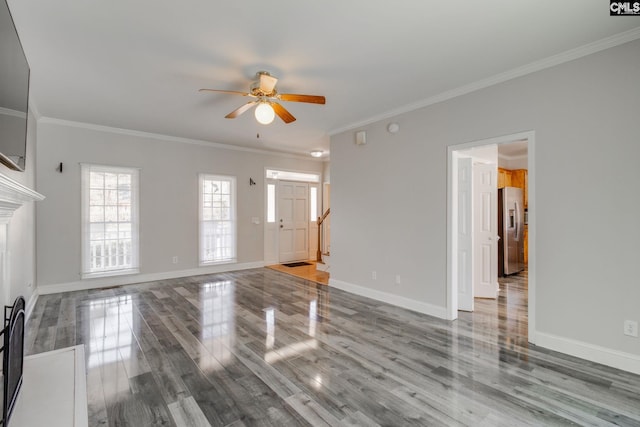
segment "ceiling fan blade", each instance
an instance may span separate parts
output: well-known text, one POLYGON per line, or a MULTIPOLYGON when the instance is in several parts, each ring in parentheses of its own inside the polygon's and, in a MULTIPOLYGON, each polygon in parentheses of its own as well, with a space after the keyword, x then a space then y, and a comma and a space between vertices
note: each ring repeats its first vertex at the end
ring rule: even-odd
POLYGON ((249 93, 245 92, 226 90, 210 89, 204 88, 198 90, 201 92, 205 91, 210 92, 214 92, 232 94, 238 95, 255 97, 255 96, 249 93))
POLYGON ((287 110, 281 105, 280 104, 275 102, 271 102, 271 106, 273 107, 275 113, 287 124, 292 122, 296 120, 296 118, 287 110))
POLYGON ((241 106, 235 110, 226 115, 225 118, 232 119, 237 117, 245 112, 257 103, 257 101, 251 101, 241 106))
POLYGON ((259 77, 260 81, 259 86, 260 90, 265 94, 271 94, 273 91, 278 80, 278 79, 268 74, 260 73, 259 77))
POLYGON ((321 104, 325 104, 326 101, 324 96, 309 95, 297 94, 278 94, 278 98, 283 101, 301 102, 310 103, 321 104))

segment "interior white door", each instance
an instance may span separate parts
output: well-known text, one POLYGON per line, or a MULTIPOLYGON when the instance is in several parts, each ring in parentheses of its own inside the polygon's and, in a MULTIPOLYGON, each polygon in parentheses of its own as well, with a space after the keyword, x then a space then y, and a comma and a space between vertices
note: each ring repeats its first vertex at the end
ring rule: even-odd
POLYGON ((473 210, 474 231, 473 246, 474 255, 473 270, 473 292, 475 297, 496 299, 498 290, 497 273, 497 257, 498 251, 497 242, 498 238, 497 225, 497 168, 495 164, 486 164, 478 163, 473 165, 473 195, 474 199, 473 210))
POLYGON ((473 262, 472 244, 473 240, 472 205, 473 201, 472 170, 472 158, 459 158, 457 163, 457 248, 458 308, 458 310, 469 311, 473 311, 474 307, 473 280, 472 282, 473 262))
POLYGON ((283 263, 295 261, 300 261, 308 259, 309 247, 309 187, 308 183, 293 182, 287 181, 279 181, 278 188, 279 243, 279 262, 283 263))

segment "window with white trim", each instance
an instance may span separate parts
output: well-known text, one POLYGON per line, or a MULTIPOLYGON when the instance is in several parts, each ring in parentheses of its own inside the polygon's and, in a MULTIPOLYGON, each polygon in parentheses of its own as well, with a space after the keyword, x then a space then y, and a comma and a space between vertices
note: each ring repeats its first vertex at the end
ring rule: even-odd
POLYGON ((82 164, 81 167, 82 209, 82 278, 138 273, 139 268, 138 221, 138 169, 82 164))
POLYGON ((236 258, 236 226, 236 181, 235 177, 215 175, 200 174, 199 181, 199 238, 200 242, 199 255, 200 265, 235 262, 236 258))

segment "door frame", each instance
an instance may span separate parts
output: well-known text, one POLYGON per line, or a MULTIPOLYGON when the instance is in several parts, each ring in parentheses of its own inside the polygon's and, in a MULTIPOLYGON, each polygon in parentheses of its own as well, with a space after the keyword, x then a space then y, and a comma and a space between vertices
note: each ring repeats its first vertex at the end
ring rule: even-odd
POLYGON ((536 248, 535 182, 535 131, 526 131, 518 133, 500 136, 453 145, 447 146, 447 298, 446 315, 448 320, 454 320, 458 318, 457 295, 458 291, 457 272, 457 222, 455 217, 454 201, 458 195, 454 193, 454 152, 471 148, 492 144, 504 144, 520 140, 527 140, 528 144, 527 160, 528 166, 528 300, 528 342, 535 344, 536 306, 535 293, 536 285, 536 248))
MULTIPOLYGON (((279 194, 278 187, 280 180, 295 182, 308 183, 310 187, 314 185, 318 187, 317 196, 317 206, 322 206, 323 201, 320 189, 323 175, 322 172, 307 170, 301 170, 291 169, 269 166, 265 166, 263 173, 264 180, 263 219, 264 226, 263 241, 263 261, 265 265, 274 264, 279 264, 280 243, 278 224, 277 220, 273 223, 268 223, 268 184, 275 184, 275 219, 279 216, 278 207, 279 194), (296 180, 295 178, 285 176, 269 177, 267 171, 273 171, 285 174, 302 174, 317 177, 317 181, 296 180)), ((311 221, 309 227, 309 244, 311 244, 311 237, 314 233, 311 230, 311 221)))

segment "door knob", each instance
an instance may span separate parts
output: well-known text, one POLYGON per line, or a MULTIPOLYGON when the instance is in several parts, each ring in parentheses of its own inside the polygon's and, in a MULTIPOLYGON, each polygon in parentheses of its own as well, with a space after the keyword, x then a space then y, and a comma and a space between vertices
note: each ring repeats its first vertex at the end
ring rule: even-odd
POLYGON ((281 223, 280 228, 283 228, 283 225, 281 223))

